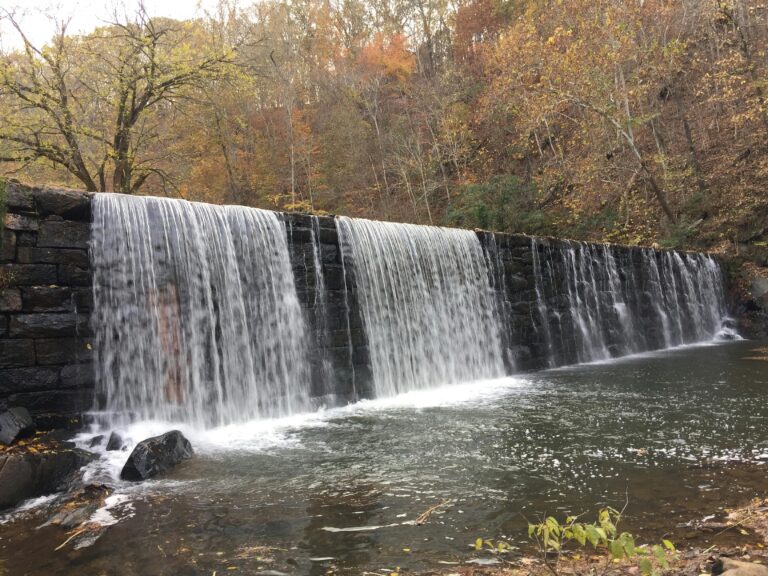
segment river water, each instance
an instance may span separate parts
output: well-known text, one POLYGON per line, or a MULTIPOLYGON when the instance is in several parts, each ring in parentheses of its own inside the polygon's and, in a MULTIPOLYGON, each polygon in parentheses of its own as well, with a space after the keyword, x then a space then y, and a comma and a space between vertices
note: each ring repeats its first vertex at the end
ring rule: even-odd
MULTIPOLYGON (((483 560, 470 546, 478 536, 526 547, 525 523, 544 514, 595 513, 600 506, 626 507, 626 528, 658 539, 662 530, 738 503, 765 489, 765 464, 768 460, 768 369, 760 343, 744 341, 676 349, 610 361, 406 394, 312 414, 203 431, 185 429, 198 454, 163 478, 133 485, 115 480, 129 452, 113 452, 88 470, 88 477, 117 485, 112 509, 101 512, 118 520, 90 549, 53 551, 67 537, 60 528, 38 528, 46 518, 41 510, 7 515, 0 527, 0 573, 42 575, 65 574, 163 574, 284 573, 307 574, 385 572, 399 567, 416 571, 449 562, 483 560), (414 522, 421 513, 442 502, 423 526, 414 522)), ((161 423, 144 423, 125 430, 135 440, 169 429, 161 423)), ((685 545, 685 529, 673 533, 685 545)))

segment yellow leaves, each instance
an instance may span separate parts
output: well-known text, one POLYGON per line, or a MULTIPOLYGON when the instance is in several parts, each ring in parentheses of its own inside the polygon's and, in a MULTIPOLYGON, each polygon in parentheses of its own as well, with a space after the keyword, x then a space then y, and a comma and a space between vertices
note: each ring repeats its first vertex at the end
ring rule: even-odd
POLYGON ((550 45, 554 45, 558 42, 562 40, 567 39, 573 36, 573 31, 571 28, 565 29, 559 26, 554 30, 552 35, 547 39, 546 44, 550 45))
POLYGON ((397 33, 387 40, 382 33, 378 33, 370 44, 364 46, 358 59, 358 63, 362 69, 365 77, 382 77, 391 79, 401 83, 406 81, 414 71, 416 66, 415 55, 407 49, 405 36, 397 33))

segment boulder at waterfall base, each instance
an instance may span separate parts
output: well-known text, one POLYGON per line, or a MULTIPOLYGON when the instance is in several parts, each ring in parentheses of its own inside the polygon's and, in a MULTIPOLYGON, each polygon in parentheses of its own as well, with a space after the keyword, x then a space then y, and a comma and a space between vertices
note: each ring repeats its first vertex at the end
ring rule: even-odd
POLYGON ((194 453, 191 444, 179 430, 173 430, 162 435, 143 440, 136 445, 121 472, 121 479, 137 481, 146 479, 167 471, 182 461, 192 457, 194 453))
POLYGON ((4 412, 0 413, 0 442, 6 445, 10 445, 17 439, 31 434, 34 430, 35 426, 34 421, 26 408, 20 407, 13 407, 4 412))
POLYGON ((124 443, 122 436, 116 432, 112 431, 110 435, 106 447, 106 451, 113 451, 123 449, 124 443))
POLYGON ((75 448, 70 443, 57 441, 48 437, 41 436, 27 440, 23 440, 8 448, 0 448, 0 509, 12 507, 25 500, 54 492, 66 486, 76 475, 79 468, 92 461, 96 457, 89 452, 75 448))

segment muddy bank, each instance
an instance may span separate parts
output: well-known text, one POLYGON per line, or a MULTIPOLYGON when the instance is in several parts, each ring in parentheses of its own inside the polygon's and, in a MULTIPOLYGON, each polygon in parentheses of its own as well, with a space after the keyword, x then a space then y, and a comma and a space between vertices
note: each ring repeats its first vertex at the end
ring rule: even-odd
MULTIPOLYGON (((667 550, 665 556, 668 566, 661 566, 654 560, 654 569, 657 574, 681 574, 687 576, 699 576, 723 574, 737 576, 767 576, 768 570, 768 498, 760 497, 734 509, 720 508, 707 516, 684 523, 670 526, 668 530, 646 535, 649 539, 641 542, 648 547, 682 533, 684 538, 676 543, 675 550, 667 550)), ((505 552, 497 543, 495 551, 485 544, 485 553, 468 562, 456 562, 451 566, 418 573, 422 575, 463 576, 533 576, 616 575, 639 576, 643 573, 639 565, 639 558, 618 560, 612 559, 609 550, 603 547, 571 546, 559 555, 552 553, 545 554, 533 543, 519 554, 505 552)))

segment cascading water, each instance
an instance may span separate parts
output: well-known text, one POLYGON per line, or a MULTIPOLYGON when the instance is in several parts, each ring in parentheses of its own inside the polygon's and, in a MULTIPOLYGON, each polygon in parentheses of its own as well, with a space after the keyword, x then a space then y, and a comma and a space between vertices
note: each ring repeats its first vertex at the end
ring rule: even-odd
POLYGON ((356 287, 365 325, 376 396, 390 396, 406 391, 471 380, 501 376, 504 372, 498 313, 481 244, 476 234, 470 231, 338 217, 337 224, 343 257, 354 266, 356 287))
POLYGON ((320 405, 502 376, 519 366, 534 368, 592 361, 712 339, 722 332, 727 319, 721 269, 709 255, 536 239, 515 244, 471 231, 337 217, 338 246, 322 243, 320 219, 305 218, 289 231, 281 214, 262 210, 146 197, 100 194, 94 197, 91 252, 94 289, 93 323, 99 404, 114 426, 128 419, 171 421, 207 427, 294 414, 320 405))
POLYGON ((631 250, 618 246, 589 244, 569 241, 557 249, 551 249, 544 240, 533 238, 531 243, 538 312, 550 365, 592 361, 713 339, 723 332, 727 317, 721 269, 710 255, 641 249, 631 250), (553 334, 571 334, 572 338, 563 339, 559 347, 553 341, 553 334))
POLYGON ((98 391, 113 422, 120 417, 183 422, 199 426, 211 426, 294 413, 310 408, 305 324, 297 297, 288 251, 286 228, 279 213, 242 207, 209 205, 176 200, 108 194, 94 196, 91 251, 94 288, 94 328, 98 391))

